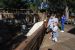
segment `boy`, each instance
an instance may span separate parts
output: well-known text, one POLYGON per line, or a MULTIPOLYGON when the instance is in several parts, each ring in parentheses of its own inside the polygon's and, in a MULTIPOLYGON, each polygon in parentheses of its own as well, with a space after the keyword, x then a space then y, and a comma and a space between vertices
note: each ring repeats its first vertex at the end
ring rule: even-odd
POLYGON ((53 27, 52 31, 53 29, 52 34, 52 40, 56 42, 59 40, 57 40, 58 34, 58 29, 57 22, 55 22, 53 23, 53 27))

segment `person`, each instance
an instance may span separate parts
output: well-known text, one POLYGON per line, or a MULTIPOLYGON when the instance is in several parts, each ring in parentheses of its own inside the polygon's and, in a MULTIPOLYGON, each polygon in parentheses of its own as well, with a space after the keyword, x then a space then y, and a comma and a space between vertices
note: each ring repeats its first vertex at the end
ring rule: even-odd
POLYGON ((58 34, 58 26, 57 22, 55 22, 53 23, 53 27, 52 31, 53 29, 52 34, 52 40, 56 42, 59 40, 57 40, 58 34))
POLYGON ((61 18, 61 32, 64 32, 64 27, 66 19, 66 16, 64 14, 61 18))
POLYGON ((48 21, 48 26, 46 27, 50 27, 51 30, 53 27, 53 23, 54 21, 53 16, 51 16, 48 21))
MULTIPOLYGON (((53 23, 56 22, 58 23, 58 18, 55 18, 55 15, 53 13, 49 19, 47 28, 48 26, 48 29, 49 27, 51 32, 52 32, 53 27, 53 23)), ((52 34, 52 33, 49 34, 53 35, 52 34)), ((51 38, 50 36, 49 40, 51 38)))
POLYGON ((53 17, 54 22, 57 22, 58 25, 58 17, 57 19, 55 14, 53 17))
POLYGON ((50 16, 49 14, 48 24, 47 25, 47 30, 49 31, 47 31, 50 35, 49 39, 53 38, 52 37, 52 33, 53 23, 54 19, 53 21, 53 15, 50 16))

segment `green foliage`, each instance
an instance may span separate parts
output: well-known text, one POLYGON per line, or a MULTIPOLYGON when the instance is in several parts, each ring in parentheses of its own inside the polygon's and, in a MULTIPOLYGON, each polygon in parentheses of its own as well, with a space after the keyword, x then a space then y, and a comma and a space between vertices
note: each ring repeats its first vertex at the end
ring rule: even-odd
POLYGON ((27 8, 28 6, 28 4, 27 3, 22 1, 23 0, 0 0, 0 8, 27 8))
POLYGON ((30 9, 35 10, 36 10, 36 4, 34 3, 30 3, 30 9))
MULTIPOLYGON (((38 2, 34 3, 30 2, 30 3, 25 1, 19 0, 0 0, 0 8, 27 8, 25 9, 29 8, 33 10, 36 10, 39 3, 39 1, 42 1, 40 0, 35 0, 38 2)), ((69 9, 72 9, 69 11, 75 11, 75 0, 48 0, 50 8, 49 6, 49 10, 52 11, 59 11, 59 10, 63 11, 67 5, 69 8, 69 9)))
MULTIPOLYGON (((61 11, 65 10, 65 7, 68 6, 70 8, 68 9, 72 9, 72 11, 75 10, 75 0, 48 0, 49 2, 49 4, 50 8, 48 8, 52 11, 59 11, 63 10, 61 11)), ((71 11, 71 10, 70 10, 70 11, 71 11)))

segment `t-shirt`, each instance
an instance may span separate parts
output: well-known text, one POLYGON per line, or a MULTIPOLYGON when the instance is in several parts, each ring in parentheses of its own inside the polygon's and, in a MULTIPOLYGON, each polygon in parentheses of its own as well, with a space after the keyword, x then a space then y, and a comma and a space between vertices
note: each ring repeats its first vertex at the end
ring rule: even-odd
POLYGON ((51 28, 53 28, 53 23, 56 22, 58 23, 58 18, 50 18, 48 22, 48 27, 50 25, 51 28))
POLYGON ((53 28, 54 19, 52 18, 50 18, 48 22, 48 27, 50 24, 50 28, 53 28))
POLYGON ((54 22, 57 22, 58 24, 58 18, 54 18, 54 22))
POLYGON ((52 30, 55 32, 59 31, 58 30, 58 26, 54 26, 52 30))
POLYGON ((61 18, 61 23, 65 23, 66 19, 65 15, 64 17, 63 15, 61 18))

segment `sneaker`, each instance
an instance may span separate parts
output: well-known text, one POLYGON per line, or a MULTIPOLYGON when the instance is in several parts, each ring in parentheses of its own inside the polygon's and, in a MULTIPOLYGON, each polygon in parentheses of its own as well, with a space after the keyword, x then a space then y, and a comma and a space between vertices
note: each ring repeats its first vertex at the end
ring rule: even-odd
POLYGON ((56 37, 54 39, 56 43, 58 41, 56 37))
POLYGON ((53 41, 56 39, 52 38, 53 41))
POLYGON ((63 30, 60 32, 65 32, 63 30))

